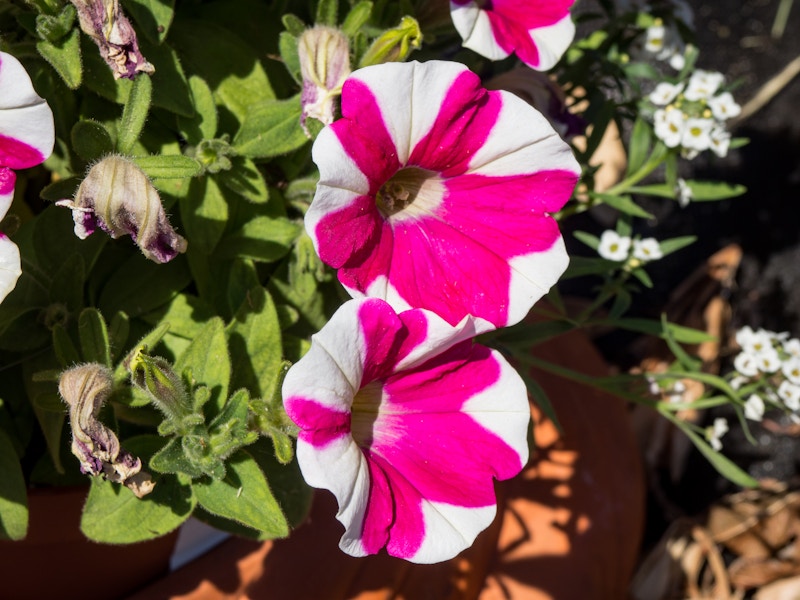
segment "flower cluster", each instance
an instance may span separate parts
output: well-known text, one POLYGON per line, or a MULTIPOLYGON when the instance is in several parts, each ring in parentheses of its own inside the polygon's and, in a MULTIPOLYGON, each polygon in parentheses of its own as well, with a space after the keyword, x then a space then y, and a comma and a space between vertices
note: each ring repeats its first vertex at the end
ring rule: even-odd
POLYGON ((736 333, 736 341, 741 350, 734 359, 735 372, 730 383, 735 389, 751 391, 744 405, 745 418, 757 421, 762 420, 768 403, 792 412, 791 418, 796 421, 800 420, 796 413, 800 410, 800 339, 790 337, 787 332, 778 333, 762 329, 754 330, 746 325, 736 333))
MULTIPOLYGON (((0 52, 0 220, 5 216, 13 201, 16 178, 15 170, 30 168, 43 162, 51 153, 56 139, 52 112, 46 101, 36 94, 29 76, 19 61, 8 53, 0 52)), ((17 246, 0 231, 0 303, 13 288, 21 274, 20 255, 17 246)))
POLYGON ((675 25, 665 25, 663 21, 657 18, 652 25, 646 28, 644 50, 654 56, 656 60, 667 62, 674 70, 681 70, 685 65, 685 45, 682 40, 675 25))
POLYGON ((632 238, 628 236, 623 236, 613 230, 606 230, 601 235, 597 251, 602 258, 617 262, 624 262, 634 259, 643 263, 661 259, 663 255, 659 242, 653 238, 632 238))
POLYGON ((653 117, 656 136, 669 148, 680 148, 683 155, 687 158, 692 158, 700 152, 711 149, 717 156, 726 157, 730 143, 730 133, 726 130, 725 121, 737 116, 741 112, 741 108, 734 100, 730 92, 720 90, 725 78, 722 73, 696 70, 686 83, 660 82, 647 98, 656 108, 653 117))
POLYGON ((314 199, 305 216, 305 227, 321 259, 337 270, 339 280, 352 297, 312 339, 310 351, 291 368, 282 387, 285 410, 299 428, 297 457, 307 483, 332 490, 339 503, 338 519, 346 526, 340 548, 359 557, 386 548, 389 554, 422 564, 448 559, 467 547, 496 515, 493 480, 514 477, 527 461, 528 400, 522 379, 499 354, 472 342, 477 334, 519 322, 564 272, 568 260, 557 224, 552 216, 570 197, 579 175, 578 163, 544 116, 510 92, 484 90, 477 75, 455 62, 380 64, 355 71, 342 86, 341 118, 321 131, 311 153, 321 175, 314 199))

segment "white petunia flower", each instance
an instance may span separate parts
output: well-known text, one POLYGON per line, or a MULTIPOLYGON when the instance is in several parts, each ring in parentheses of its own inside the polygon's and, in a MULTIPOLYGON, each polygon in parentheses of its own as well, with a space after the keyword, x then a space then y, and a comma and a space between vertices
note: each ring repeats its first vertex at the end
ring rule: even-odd
POLYGON ((632 242, 631 238, 619 235, 616 231, 611 230, 607 230, 602 233, 598 249, 598 254, 603 258, 614 261, 623 261, 627 259, 632 242))

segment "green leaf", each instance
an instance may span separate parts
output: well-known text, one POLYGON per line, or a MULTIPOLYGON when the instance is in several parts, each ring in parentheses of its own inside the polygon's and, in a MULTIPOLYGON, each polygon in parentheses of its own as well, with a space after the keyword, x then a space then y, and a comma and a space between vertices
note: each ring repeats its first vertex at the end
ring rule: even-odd
POLYGON ((667 322, 662 322, 648 319, 638 318, 621 318, 613 321, 607 320, 593 321, 592 324, 602 326, 611 326, 660 337, 666 340, 665 327, 669 334, 676 342, 690 344, 698 344, 716 339, 715 337, 703 331, 667 322))
POLYGON ((592 249, 596 251, 599 249, 600 239, 596 236, 587 232, 580 231, 573 232, 574 237, 585 244, 592 249))
POLYGON ((289 33, 295 37, 299 37, 303 33, 307 26, 303 21, 293 14, 287 13, 282 16, 282 22, 289 33))
POLYGON ((626 173, 626 177, 639 170, 644 164, 647 158, 652 139, 652 134, 651 127, 640 115, 635 121, 631 135, 628 153, 628 165, 626 173))
POLYGON ((193 338, 199 334, 206 322, 214 316, 213 311, 197 297, 189 294, 178 294, 173 300, 156 311, 143 315, 143 319, 149 323, 154 325, 161 322, 169 324, 169 333, 189 339, 193 338))
POLYGON ((54 275, 50 287, 50 302, 63 304, 70 312, 80 310, 83 300, 83 286, 85 279, 86 270, 84 261, 80 254, 72 252, 62 264, 54 275))
POLYGON ((665 256, 692 244, 697 240, 697 236, 683 236, 661 241, 659 243, 662 253, 665 256))
POLYGON ((185 258, 180 256, 165 264, 158 264, 148 260, 142 255, 137 253, 130 256, 109 279, 101 292, 98 305, 103 314, 113 314, 119 311, 125 312, 129 317, 134 318, 158 308, 168 302, 191 282, 191 276, 185 258))
MULTIPOLYGON (((191 118, 194 114, 194 108, 188 83, 176 52, 166 43, 155 45, 144 39, 140 39, 141 51, 148 61, 157 67, 152 77, 153 90, 152 99, 153 106, 163 108, 174 114, 191 118)), ((145 76, 141 74, 136 76, 136 81, 145 76)))
POLYGON ((638 205, 628 195, 622 196, 594 192, 590 192, 591 196, 599 199, 611 207, 625 214, 646 219, 650 219, 654 217, 638 205))
POLYGON ((237 156, 231 159, 232 167, 229 171, 223 171, 218 174, 218 179, 224 186, 253 203, 266 203, 269 199, 269 192, 263 176, 254 162, 246 157, 237 156))
POLYGON ((132 157, 133 162, 150 178, 160 178, 164 179, 177 178, 187 178, 199 175, 202 171, 202 167, 198 161, 193 158, 187 156, 176 154, 145 156, 132 157))
POLYGON ((648 288, 653 288, 653 283, 651 278, 643 268, 636 268, 631 271, 632 275, 648 288))
POLYGON ((743 194, 748 190, 745 186, 738 184, 732 184, 725 182, 714 182, 691 180, 686 181, 692 192, 692 201, 712 201, 725 199, 738 196, 743 194))
MULTIPOLYGON (((143 347, 147 350, 154 348, 159 343, 169 330, 170 327, 168 323, 163 323, 149 332, 139 340, 123 361, 116 368, 114 374, 114 381, 120 381, 128 378, 128 372, 125 363, 129 362, 133 354, 138 348, 143 347)), ((149 403, 149 399, 148 401, 144 403, 149 403)))
POLYGON ((0 427, 0 539, 9 540, 20 540, 26 537, 28 525, 27 490, 24 476, 17 453, 11 440, 0 427))
POLYGON ((313 496, 313 489, 306 484, 296 459, 286 464, 279 463, 275 457, 275 452, 269 440, 265 438, 261 438, 247 449, 256 461, 265 475, 284 514, 291 527, 296 527, 304 521, 310 509, 313 496))
POLYGON ((300 225, 285 218, 274 218, 262 215, 256 215, 237 230, 226 236, 220 243, 217 249, 218 257, 223 258, 232 258, 241 257, 263 262, 274 262, 285 256, 289 251, 292 244, 302 230, 300 225))
POLYGON ((590 258, 578 256, 572 256, 570 260, 569 266, 561 278, 563 280, 589 275, 603 275, 616 268, 619 268, 620 263, 600 258, 590 258))
POLYGON ((256 51, 230 30, 211 22, 192 19, 181 19, 173 24, 170 41, 179 51, 183 61, 189 71, 202 77, 214 93, 217 103, 225 106, 241 124, 253 99, 273 99, 275 95, 256 51))
POLYGON ((367 22, 371 16, 373 4, 371 1, 361 0, 353 6, 343 22, 340 29, 349 37, 355 36, 367 22))
POLYGON ((233 367, 231 378, 231 387, 235 389, 242 387, 248 389, 253 397, 263 397, 273 391, 274 384, 282 365, 282 347, 280 325, 275 305, 271 297, 261 286, 251 289, 247 297, 226 329, 233 367))
POLYGON ((223 235, 228 219, 228 204, 214 177, 204 177, 192 180, 189 191, 186 197, 179 200, 181 215, 187 238, 191 241, 189 249, 190 254, 199 252, 205 255, 210 255, 223 235))
POLYGON ((112 362, 115 362, 126 343, 128 339, 130 330, 130 319, 124 312, 118 311, 112 318, 109 327, 108 336, 112 362))
MULTIPOLYGON (((77 177, 69 177, 51 183, 44 187, 40 194, 40 198, 53 202, 68 198, 73 198, 82 180, 77 177)), ((113 148, 113 144, 109 147, 113 148)), ((111 144, 110 138, 109 143, 111 144)))
POLYGON ((149 112, 152 98, 152 81, 147 74, 140 74, 135 79, 129 95, 124 107, 120 124, 118 129, 117 150, 123 154, 129 154, 140 136, 149 112))
POLYGON ((251 104, 245 116, 242 126, 233 141, 233 145, 239 154, 251 158, 268 158, 288 153, 303 146, 309 141, 302 129, 300 122, 301 112, 300 97, 298 95, 286 100, 266 100, 251 104))
MULTIPOLYGON (((138 499, 128 488, 97 478, 93 479, 81 519, 81 530, 89 538, 100 543, 129 544, 155 538, 166 534, 180 526, 192 513, 196 500, 190 486, 183 484, 173 475, 154 477, 156 484, 154 490, 143 499, 138 499)), ((160 437, 150 435, 127 439, 121 446, 147 463, 150 457, 164 443, 160 437)))
POLYGON ((57 42, 41 41, 37 42, 36 47, 41 56, 52 66, 70 89, 76 89, 81 86, 83 72, 81 58, 80 33, 79 28, 74 28, 68 35, 57 42))
POLYGON ((171 439, 165 446, 155 453, 149 463, 149 467, 154 471, 161 473, 167 473, 176 474, 181 473, 185 474, 191 478, 198 478, 204 475, 203 471, 185 456, 180 437, 176 437, 171 439))
POLYGON ((212 91, 206 82, 196 75, 192 75, 188 81, 194 103, 195 111, 194 117, 190 118, 178 116, 179 127, 189 143, 196 145, 204 139, 211 139, 215 137, 218 125, 217 112, 212 91))
MULTIPOLYGON (((106 128, 101 124, 95 121, 89 120, 79 120, 72 128, 70 135, 73 149, 83 159, 88 162, 93 162, 103 156, 113 152, 114 146, 110 135, 106 128)), ((76 187, 72 187, 71 191, 68 193, 61 192, 59 199, 73 196, 76 187)), ((74 184, 70 181, 70 187, 74 184)))
POLYGON ((81 358, 72 340, 69 335, 61 324, 57 324, 52 328, 53 348, 57 358, 61 366, 65 368, 75 365, 81 362, 81 358))
POLYGON ((138 25, 137 31, 141 32, 150 41, 157 44, 163 42, 166 37, 173 19, 175 0, 121 0, 125 10, 131 15, 138 25))
POLYGON ((216 317, 208 321, 201 331, 191 342, 184 353, 178 358, 175 364, 175 372, 182 375, 187 369, 191 369, 192 377, 196 383, 205 385, 212 391, 212 399, 211 403, 212 411, 208 416, 212 417, 219 413, 227 400, 231 371, 231 366, 226 341, 223 322, 220 318, 216 317))
POLYGON ((669 348, 676 358, 682 367, 690 371, 699 371, 702 363, 700 359, 692 357, 681 347, 675 338, 673 332, 668 326, 668 322, 665 314, 662 314, 661 319, 663 335, 663 339, 666 341, 669 348))
POLYGON ((315 23, 317 25, 327 25, 332 27, 336 27, 338 20, 338 0, 319 0, 318 2, 315 23))
POLYGON ((105 321, 98 310, 94 308, 86 308, 80 314, 78 321, 78 327, 82 356, 84 361, 98 363, 111 368, 111 357, 109 337, 105 321))
POLYGON ((529 375, 522 370, 520 373, 526 385, 528 392, 537 406, 541 409, 542 413, 554 424, 558 431, 563 431, 554 408, 546 393, 539 383, 529 375))
POLYGON ((302 82, 300 61, 298 47, 298 38, 286 31, 282 31, 279 36, 279 52, 285 67, 297 84, 302 82))
POLYGON ((230 519, 259 531, 271 538, 286 537, 289 532, 288 524, 260 468, 251 455, 240 449, 229 462, 225 479, 218 481, 208 478, 193 483, 193 489, 201 506, 210 513, 230 519))

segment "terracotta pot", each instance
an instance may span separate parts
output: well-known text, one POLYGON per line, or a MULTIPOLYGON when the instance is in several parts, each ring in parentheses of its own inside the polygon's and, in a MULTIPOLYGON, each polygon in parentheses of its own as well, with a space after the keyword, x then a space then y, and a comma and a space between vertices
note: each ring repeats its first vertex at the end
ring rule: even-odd
POLYGON ((2 582, 0 597, 11 599, 79 598, 83 600, 110 600, 124 597, 167 573, 171 554, 177 538, 177 532, 151 541, 129 545, 108 545, 95 543, 87 539, 79 530, 80 516, 87 492, 86 487, 68 487, 31 490, 28 495, 29 511, 29 529, 26 539, 16 542, 0 541, 0 578, 2 582))

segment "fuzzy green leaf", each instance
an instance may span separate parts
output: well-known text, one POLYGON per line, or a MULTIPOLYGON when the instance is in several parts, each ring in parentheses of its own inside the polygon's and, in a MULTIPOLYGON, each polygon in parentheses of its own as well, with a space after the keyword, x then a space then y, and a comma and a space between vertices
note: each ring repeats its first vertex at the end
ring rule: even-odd
POLYGON ((140 74, 134 81, 132 88, 124 107, 120 124, 118 129, 117 150, 123 154, 129 154, 140 136, 149 112, 152 98, 152 81, 148 75, 140 74))
POLYGON ((9 540, 20 540, 26 536, 28 525, 27 490, 24 476, 17 453, 11 440, 0 427, 0 539, 9 540))
POLYGON ((178 123, 182 132, 190 143, 196 145, 204 139, 211 139, 215 137, 218 125, 217 110, 212 91, 206 82, 200 77, 193 75, 188 80, 195 108, 195 115, 191 118, 179 116, 178 123))
POLYGON ((55 43, 48 41, 38 41, 36 47, 41 56, 50 63, 69 88, 76 89, 81 86, 83 73, 81 57, 80 30, 75 27, 67 36, 55 43))
MULTIPOLYGON (((103 125, 95 121, 87 120, 80 120, 72 128, 70 136, 73 148, 80 157, 88 162, 92 162, 97 160, 103 156, 113 152, 114 146, 109 133, 103 125)), ((74 187, 71 192, 66 194, 62 192, 59 198, 71 197, 74 192, 74 187)))
POLYGON ((202 173, 202 167, 198 161, 190 157, 178 154, 167 154, 165 155, 141 156, 131 158, 133 161, 149 178, 160 178, 164 179, 193 177, 202 173))
POLYGON ((192 341, 186 350, 177 360, 175 364, 175 372, 182 375, 188 367, 191 371, 194 382, 207 386, 212 392, 212 401, 206 406, 207 410, 211 406, 211 412, 208 416, 212 417, 219 413, 227 400, 231 371, 231 366, 226 341, 223 321, 218 317, 210 320, 192 341))
POLYGON ((252 104, 248 109, 241 128, 234 139, 233 145, 237 152, 244 156, 257 159, 278 156, 296 150, 309 142, 300 124, 301 110, 299 95, 286 100, 267 100, 252 104))
POLYGON ((82 355, 84 361, 98 363, 111 368, 111 357, 109 337, 106 324, 100 312, 94 308, 86 308, 80 314, 78 321, 78 329, 82 355))
POLYGON ((123 6, 136 22, 138 26, 137 30, 146 36, 149 41, 159 44, 166 38, 174 15, 175 0, 122 0, 123 6))
POLYGON ((269 199, 269 192, 263 176, 254 162, 248 158, 239 156, 231 158, 232 168, 227 171, 223 171, 218 174, 218 179, 224 186, 253 203, 266 203, 269 199))

